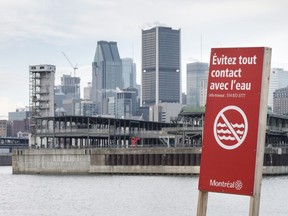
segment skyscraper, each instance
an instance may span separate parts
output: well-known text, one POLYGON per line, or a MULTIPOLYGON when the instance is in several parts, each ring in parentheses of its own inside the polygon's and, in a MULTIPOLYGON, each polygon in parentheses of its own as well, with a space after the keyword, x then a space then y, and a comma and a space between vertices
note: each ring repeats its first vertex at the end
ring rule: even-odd
MULTIPOLYGON (((70 99, 80 100, 80 77, 73 77, 70 75, 66 75, 64 74, 61 78, 61 85, 59 85, 55 86, 54 93, 55 106, 55 110, 58 114, 59 111, 63 113, 63 106, 64 100, 74 101, 70 99)), ((67 102, 65 102, 66 105, 64 106, 67 106, 67 102)), ((69 112, 65 113, 68 114, 69 112)))
POLYGON ((107 99, 110 97, 116 97, 116 88, 121 89, 123 84, 122 75, 122 62, 120 58, 116 42, 98 41, 95 55, 94 60, 92 64, 92 89, 91 96, 93 101, 99 103, 100 109, 100 114, 108 114, 107 99))
POLYGON ((61 92, 65 94, 67 100, 68 99, 80 99, 80 77, 73 77, 70 75, 63 75, 61 78, 61 92))
POLYGON ((129 58, 123 58, 122 61, 122 68, 123 84, 123 88, 136 87, 136 65, 137 64, 133 63, 133 59, 129 58))
POLYGON ((87 83, 87 87, 84 87, 84 100, 91 100, 91 96, 92 84, 93 83, 89 82, 87 83))
POLYGON ((180 30, 175 30, 169 27, 155 27, 148 30, 142 30, 142 106, 148 106, 157 105, 162 102, 181 103, 181 83, 180 38, 180 30))
POLYGON ((272 108, 273 106, 273 95, 275 91, 275 90, 286 87, 288 84, 288 71, 285 71, 281 68, 272 68, 270 72, 269 90, 268 95, 268 106, 272 108))
POLYGON ((207 91, 208 70, 208 63, 194 62, 196 63, 191 63, 187 64, 187 93, 187 105, 195 107, 201 107, 205 106, 207 91))
POLYGON ((139 109, 139 105, 137 102, 137 89, 130 87, 117 92, 116 105, 116 118, 130 118, 137 115, 137 109, 139 109))
POLYGON ((273 95, 273 112, 281 115, 283 114, 287 115, 288 113, 288 85, 287 87, 275 90, 273 95))

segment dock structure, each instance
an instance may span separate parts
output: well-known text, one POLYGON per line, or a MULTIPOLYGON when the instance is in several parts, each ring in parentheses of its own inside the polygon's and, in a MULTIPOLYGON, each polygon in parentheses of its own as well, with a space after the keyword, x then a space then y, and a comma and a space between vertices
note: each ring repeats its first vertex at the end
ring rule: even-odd
POLYGON ((98 117, 72 116, 58 116, 54 117, 42 117, 36 119, 38 127, 36 129, 35 135, 38 139, 38 146, 32 146, 30 147, 53 148, 107 148, 122 147, 127 148, 133 146, 143 146, 147 147, 156 146, 160 146, 169 147, 169 143, 165 143, 163 139, 169 137, 168 132, 163 129, 166 128, 173 128, 177 126, 172 123, 166 123, 121 119, 98 117), (52 128, 49 126, 54 125, 52 128))
POLYGON ((153 148, 96 148, 86 149, 40 149, 18 150, 13 151, 13 173, 16 174, 97 174, 163 174, 186 175, 199 174, 201 154, 201 147, 185 148, 177 148, 155 147, 153 148))
MULTIPOLYGON (((204 112, 182 112, 177 119, 170 123, 151 122, 146 121, 96 117, 70 116, 41 117, 35 119, 37 124, 35 134, 38 139, 37 146, 31 146, 26 150, 13 150, 13 173, 96 173, 112 173, 116 174, 120 173, 139 174, 198 174, 201 161, 202 139, 202 130, 204 122, 204 112)), ((288 116, 281 116, 273 114, 267 114, 267 123, 265 147, 264 163, 263 174, 288 174, 288 116)))

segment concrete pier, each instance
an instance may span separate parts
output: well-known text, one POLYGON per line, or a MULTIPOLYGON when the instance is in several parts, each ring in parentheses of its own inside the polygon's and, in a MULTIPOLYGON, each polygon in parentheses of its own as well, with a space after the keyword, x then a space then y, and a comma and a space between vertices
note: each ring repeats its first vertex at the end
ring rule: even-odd
POLYGON ((199 174, 199 169, 201 153, 201 148, 196 147, 194 148, 144 148, 134 149, 130 148, 124 149, 119 148, 99 149, 38 149, 16 150, 13 151, 13 174, 113 174, 195 174, 199 174))
MULTIPOLYGON (((201 147, 166 148, 99 148, 77 149, 33 149, 13 150, 12 160, 13 174, 161 174, 190 175, 199 174, 201 157, 201 147)), ((271 175, 288 174, 288 166, 283 164, 276 166, 263 165, 263 174, 271 175)), ((268 159, 265 163, 269 164, 271 160, 275 159, 280 156, 278 150, 276 155, 271 149, 266 149, 266 155, 268 159)))

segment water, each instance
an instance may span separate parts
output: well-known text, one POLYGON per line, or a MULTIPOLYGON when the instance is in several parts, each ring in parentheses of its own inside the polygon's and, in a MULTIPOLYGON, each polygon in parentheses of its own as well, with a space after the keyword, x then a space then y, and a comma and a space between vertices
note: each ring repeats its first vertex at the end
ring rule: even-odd
MULTIPOLYGON (((43 216, 73 216, 75 215, 120 216, 187 216, 196 215, 198 196, 198 176, 132 176, 90 175, 68 175, 64 176, 50 175, 12 175, 12 167, 0 167, 0 215, 11 216, 43 216)), ((260 215, 267 216, 275 215, 284 216, 288 216, 288 176, 277 176, 275 177, 264 177, 262 187, 260 215)), ((213 193, 209 193, 208 206, 208 210, 207 215, 218 216, 232 215, 237 216, 248 215, 250 198, 246 196, 232 195, 213 193)))

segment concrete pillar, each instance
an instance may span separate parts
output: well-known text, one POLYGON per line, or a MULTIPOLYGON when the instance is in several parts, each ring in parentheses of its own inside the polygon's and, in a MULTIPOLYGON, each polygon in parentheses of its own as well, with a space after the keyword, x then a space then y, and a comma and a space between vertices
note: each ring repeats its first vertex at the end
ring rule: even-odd
POLYGON ((196 164, 195 165, 199 166, 201 161, 201 156, 202 155, 198 154, 196 156, 196 164))
POLYGON ((138 165, 143 166, 144 164, 144 155, 143 154, 139 154, 138 157, 138 165))
POLYGON ((184 158, 183 154, 179 154, 179 160, 178 164, 179 166, 183 166, 184 164, 184 158))
POLYGON ((138 155, 137 154, 133 154, 133 165, 139 165, 138 162, 138 155))
POLYGON ((127 157, 128 161, 128 165, 133 165, 133 155, 131 154, 129 154, 127 155, 128 159, 127 157))
POLYGON ((106 154, 105 157, 106 165, 112 165, 112 158, 110 154, 106 154))
POLYGON ((190 164, 193 166, 196 166, 196 155, 195 154, 191 154, 190 160, 190 164))
POLYGON ((187 166, 191 165, 190 162, 190 154, 185 154, 184 157, 185 157, 184 160, 184 165, 187 166))
POLYGON ((143 155, 144 157, 144 164, 145 166, 149 165, 149 154, 145 154, 143 155))
POLYGON ((155 154, 155 165, 160 165, 160 155, 159 154, 155 154))
POLYGON ((149 165, 153 165, 151 166, 155 165, 155 154, 150 154, 149 157, 149 165))
POLYGON ((179 155, 177 154, 173 154, 173 164, 174 166, 178 166, 179 164, 179 155))
POLYGON ((112 157, 113 164, 111 165, 115 165, 113 166, 117 165, 117 155, 113 154, 111 155, 112 157))
POLYGON ((106 155, 107 159, 107 163, 108 165, 112 165, 112 155, 108 154, 106 155))
POLYGON ((167 161, 166 154, 161 154, 161 165, 166 166, 164 165, 168 165, 166 163, 167 161))
POLYGON ((127 165, 127 156, 128 155, 124 154, 122 156, 122 165, 127 165))
POLYGON ((73 141, 73 146, 74 148, 78 146, 78 138, 75 138, 73 139, 74 143, 73 141))
POLYGON ((172 154, 166 154, 167 158, 167 165, 169 166, 173 165, 173 159, 172 154))

